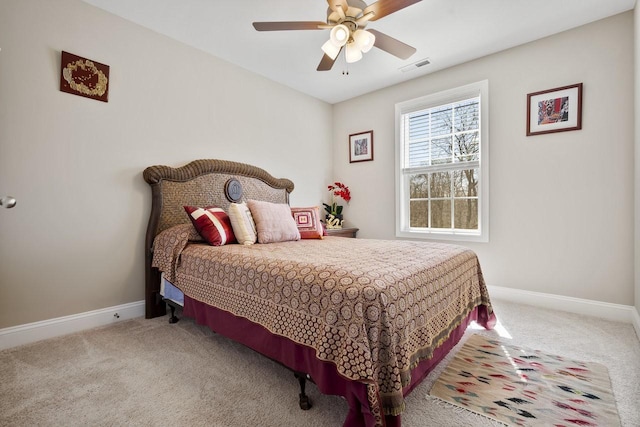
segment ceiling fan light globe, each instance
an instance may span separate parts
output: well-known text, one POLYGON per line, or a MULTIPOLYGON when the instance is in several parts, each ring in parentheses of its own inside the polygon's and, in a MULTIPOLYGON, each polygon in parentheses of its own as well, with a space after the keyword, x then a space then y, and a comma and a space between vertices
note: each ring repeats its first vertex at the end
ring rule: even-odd
POLYGON ((334 26, 331 30, 330 35, 330 39, 333 43, 339 47, 344 46, 347 42, 349 38, 349 28, 342 24, 334 26))
POLYGON ((340 51, 341 47, 342 46, 337 46, 330 40, 328 40, 323 44, 322 48, 323 52, 332 59, 335 60, 340 51))
POLYGON ((358 46, 362 53, 366 53, 370 51, 374 45, 375 41, 375 36, 371 33, 365 30, 357 30, 354 34, 354 41, 358 46))
POLYGON ((349 44, 348 44, 346 48, 345 58, 347 63, 353 63, 358 61, 363 58, 362 57, 362 52, 357 44, 358 43, 353 42, 349 44))

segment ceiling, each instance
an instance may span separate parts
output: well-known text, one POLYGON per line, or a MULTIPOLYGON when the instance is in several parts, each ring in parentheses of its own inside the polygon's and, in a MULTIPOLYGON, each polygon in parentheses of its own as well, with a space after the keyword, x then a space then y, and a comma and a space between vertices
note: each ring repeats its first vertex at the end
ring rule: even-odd
POLYGON ((376 48, 365 54, 361 61, 347 65, 342 54, 336 61, 331 71, 315 71, 323 54, 320 47, 328 38, 329 30, 257 32, 251 24, 255 21, 326 21, 327 0, 83 0, 91 4, 275 81, 332 104, 420 76, 629 10, 634 8, 635 0, 424 0, 367 25, 367 29, 376 29, 416 48, 417 52, 407 60, 402 60, 376 48), (431 64, 404 72, 401 68, 428 58, 431 64))

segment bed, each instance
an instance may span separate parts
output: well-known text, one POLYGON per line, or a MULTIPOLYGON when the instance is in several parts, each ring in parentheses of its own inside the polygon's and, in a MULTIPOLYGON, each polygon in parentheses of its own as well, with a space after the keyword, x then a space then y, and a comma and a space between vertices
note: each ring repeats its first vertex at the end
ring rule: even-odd
POLYGON ((400 426, 405 396, 415 388, 460 339, 471 321, 490 329, 496 320, 475 252, 457 245, 397 240, 355 239, 331 236, 323 238, 250 245, 230 244, 214 246, 203 243, 182 206, 217 206, 226 211, 234 200, 253 200, 286 205, 295 186, 289 179, 277 179, 261 168, 241 163, 222 160, 205 159, 194 161, 182 167, 154 166, 145 169, 143 176, 152 189, 152 205, 145 242, 146 282, 145 286, 146 318, 166 315, 166 304, 160 294, 161 275, 184 294, 183 315, 255 350, 296 372, 304 393, 304 378, 310 378, 322 393, 343 396, 350 406, 344 426, 400 426))

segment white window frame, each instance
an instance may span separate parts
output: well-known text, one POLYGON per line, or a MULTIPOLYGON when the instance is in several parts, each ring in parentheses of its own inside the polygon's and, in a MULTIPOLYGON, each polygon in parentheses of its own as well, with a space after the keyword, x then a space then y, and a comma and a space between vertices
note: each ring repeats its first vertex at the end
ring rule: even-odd
POLYGON ((396 142, 395 176, 396 194, 396 237, 405 238, 424 238, 428 239, 483 242, 489 242, 489 112, 488 79, 478 82, 428 95, 396 104, 395 109, 396 142), (402 138, 402 118, 404 114, 456 102, 480 96, 480 154, 478 163, 479 173, 478 204, 478 230, 462 230, 417 228, 409 226, 409 199, 408 195, 409 181, 408 175, 403 174, 404 150, 402 138))

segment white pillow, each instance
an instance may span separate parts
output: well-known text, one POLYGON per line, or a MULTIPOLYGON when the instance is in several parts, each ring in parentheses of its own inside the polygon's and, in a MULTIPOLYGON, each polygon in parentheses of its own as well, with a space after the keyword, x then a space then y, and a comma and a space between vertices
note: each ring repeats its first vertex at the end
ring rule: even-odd
POLYGON ((246 204, 247 203, 231 203, 228 210, 228 214, 230 219, 234 234, 238 243, 245 245, 251 245, 257 242, 257 237, 256 226, 250 210, 246 204))
POLYGON ((300 240, 300 235, 299 231, 288 204, 280 204, 253 200, 249 200, 247 204, 250 210, 256 225, 258 243, 268 243, 288 241, 300 240))

